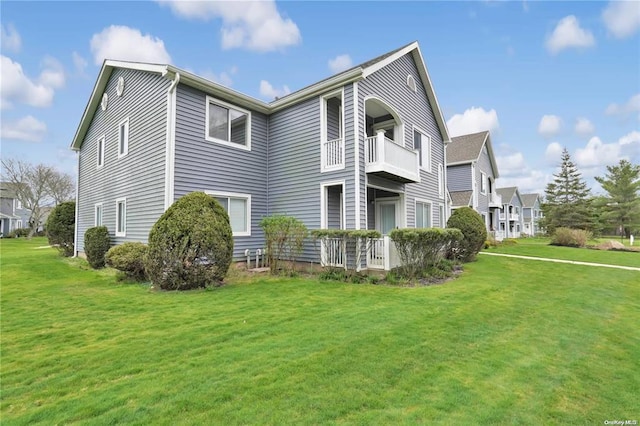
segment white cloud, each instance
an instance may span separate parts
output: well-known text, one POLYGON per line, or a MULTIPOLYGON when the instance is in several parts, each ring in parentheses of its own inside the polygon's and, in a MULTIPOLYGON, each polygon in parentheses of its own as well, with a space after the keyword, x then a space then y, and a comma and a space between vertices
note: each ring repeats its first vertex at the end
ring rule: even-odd
POLYGON ((500 176, 513 176, 519 174, 526 166, 523 154, 520 151, 515 153, 503 156, 497 156, 496 159, 500 176))
POLYGON ((280 89, 273 87, 269 82, 265 80, 261 80, 260 85, 260 95, 265 98, 269 100, 273 100, 275 98, 284 96, 290 93, 290 89, 285 85, 280 89))
POLYGON ((12 108, 16 102, 36 107, 46 107, 50 106, 53 100, 55 89, 62 87, 65 82, 65 75, 62 66, 58 61, 51 57, 45 57, 42 63, 43 69, 40 75, 37 79, 30 79, 24 72, 20 64, 3 55, 0 55, 1 62, 0 63, 0 109, 12 108))
POLYGON ((21 48, 21 38, 19 34, 15 28, 11 23, 6 26, 0 24, 0 45, 3 51, 19 52, 21 48))
POLYGON ((640 4, 636 1, 616 1, 610 2, 606 9, 603 11, 602 15, 606 28, 614 37, 621 38, 625 38, 630 36, 640 29, 640 4))
POLYGON ((639 113, 638 118, 640 121, 640 92, 639 94, 634 95, 625 103, 621 105, 614 103, 610 104, 605 110, 605 114, 610 115, 617 115, 621 116, 625 118, 633 113, 639 113))
POLYGON ((602 142, 600 138, 594 135, 588 142, 584 148, 577 148, 574 156, 576 164, 584 176, 589 177, 596 176, 604 166, 616 164, 622 157, 620 143, 613 143, 607 144, 602 142))
POLYGON ((561 157, 564 147, 557 142, 551 142, 547 147, 545 151, 545 158, 548 164, 553 165, 557 165, 561 162, 561 157))
POLYGON ((472 107, 461 114, 456 114, 447 121, 447 126, 451 137, 480 132, 488 130, 492 132, 499 128, 499 123, 497 113, 494 109, 487 111, 480 107, 472 107))
POLYGON ((595 126, 586 118, 582 117, 578 117, 576 121, 575 128, 575 133, 582 136, 587 136, 593 134, 595 130, 595 126))
POLYGON ((545 195, 545 188, 547 183, 551 182, 552 178, 551 173, 547 173, 541 170, 526 168, 513 175, 499 178, 498 187, 509 187, 516 186, 521 194, 528 193, 537 193, 541 195, 545 195))
POLYGON ((99 33, 93 35, 90 42, 90 49, 94 56, 94 61, 96 65, 101 65, 104 59, 112 59, 130 61, 158 63, 171 63, 171 58, 165 47, 164 43, 161 39, 152 36, 148 34, 144 35, 137 29, 124 26, 112 25, 104 29, 99 33))
POLYGON ((544 115, 541 120, 538 126, 538 133, 544 137, 550 137, 555 135, 559 133, 562 123, 560 117, 553 115, 544 115))
POLYGON ((46 134, 47 128, 46 124, 29 115, 17 121, 12 121, 2 120, 0 131, 0 138, 5 139, 32 142, 40 142, 46 134))
POLYGON ((352 67, 352 60, 348 54, 337 55, 335 58, 329 60, 328 63, 329 69, 334 73, 338 73, 352 67))
POLYGON ((561 50, 569 48, 586 48, 595 45, 595 39, 590 31, 588 31, 581 28, 578 19, 573 15, 569 15, 559 21, 552 34, 547 37, 546 44, 547 49, 550 53, 555 54, 559 53, 561 50))
POLYGON ((291 19, 282 17, 273 0, 261 1, 240 1, 236 2, 224 1, 196 1, 158 0, 161 4, 168 5, 175 14, 184 18, 207 21, 213 19, 222 18, 221 32, 223 49, 241 48, 262 52, 277 50, 288 46, 300 44, 301 40, 300 32, 297 26, 291 19))
POLYGON ((78 53, 75 50, 72 54, 72 59, 77 73, 82 76, 86 76, 85 71, 88 64, 87 60, 78 53))

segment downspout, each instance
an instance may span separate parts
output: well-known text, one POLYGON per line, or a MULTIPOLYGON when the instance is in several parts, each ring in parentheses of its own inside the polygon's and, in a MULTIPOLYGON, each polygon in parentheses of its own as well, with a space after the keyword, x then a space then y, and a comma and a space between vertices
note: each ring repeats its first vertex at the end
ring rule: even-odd
POLYGON ((174 175, 175 153, 175 117, 176 101, 175 94, 176 88, 180 80, 180 74, 176 73, 174 78, 167 91, 167 121, 166 144, 165 178, 165 200, 164 207, 166 211, 169 208, 173 202, 174 196, 174 175))
POLYGON ((444 199, 444 219, 442 224, 441 222, 441 227, 444 228, 446 227, 447 220, 447 215, 449 214, 451 206, 449 204, 449 194, 447 180, 447 148, 451 141, 449 140, 443 142, 444 147, 443 150, 444 154, 443 163, 443 171, 444 191, 443 195, 444 199))
POLYGON ((76 149, 77 159, 77 169, 75 203, 75 215, 74 246, 74 257, 78 257, 78 235, 79 213, 79 192, 80 178, 79 180, 80 174, 80 151, 76 149))
POLYGON ((267 212, 267 216, 271 215, 270 214, 270 203, 269 182, 270 178, 269 173, 269 169, 270 157, 269 153, 270 141, 270 125, 271 115, 267 115, 267 127, 266 156, 266 196, 267 212))

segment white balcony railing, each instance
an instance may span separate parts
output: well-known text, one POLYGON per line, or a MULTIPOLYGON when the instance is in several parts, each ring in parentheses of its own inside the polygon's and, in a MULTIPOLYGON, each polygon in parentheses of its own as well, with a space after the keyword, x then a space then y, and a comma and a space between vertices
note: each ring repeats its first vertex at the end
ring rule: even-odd
POLYGON ((372 269, 390 270, 395 267, 401 265, 394 242, 387 236, 372 240, 370 249, 367 253, 367 268, 372 269))
POLYGON ((509 215, 509 220, 512 221, 518 221, 519 219, 519 214, 512 213, 510 214, 509 215))
POLYGON ((501 195, 498 194, 494 192, 489 194, 489 203, 490 207, 502 207, 502 200, 501 195))
POLYGON ((384 136, 384 131, 379 131, 376 136, 367 137, 365 141, 366 171, 368 173, 384 172, 398 177, 405 182, 419 182, 419 160, 417 151, 408 149, 398 144, 384 136))
POLYGON ((322 164, 324 169, 339 168, 344 166, 344 147, 342 138, 334 139, 323 142, 322 147, 322 164))
POLYGON ((346 253, 345 240, 340 238, 326 238, 321 240, 321 261, 323 266, 340 267, 345 267, 346 253))

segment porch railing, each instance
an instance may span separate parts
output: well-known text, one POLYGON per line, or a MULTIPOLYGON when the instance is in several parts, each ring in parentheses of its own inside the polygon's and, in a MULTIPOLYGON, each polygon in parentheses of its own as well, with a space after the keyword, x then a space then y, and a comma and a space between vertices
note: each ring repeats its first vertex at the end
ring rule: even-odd
POLYGON ((322 147, 323 163, 323 168, 334 168, 339 167, 344 165, 344 150, 343 141, 342 137, 337 139, 329 140, 324 142, 322 147))
POLYGON ((321 260, 323 266, 340 267, 345 267, 346 249, 344 240, 340 238, 326 238, 321 241, 322 246, 321 249, 321 260))
POLYGON ((367 253, 367 268, 372 269, 390 270, 395 267, 401 265, 394 242, 387 236, 384 237, 376 239, 372 239, 370 249, 367 253))

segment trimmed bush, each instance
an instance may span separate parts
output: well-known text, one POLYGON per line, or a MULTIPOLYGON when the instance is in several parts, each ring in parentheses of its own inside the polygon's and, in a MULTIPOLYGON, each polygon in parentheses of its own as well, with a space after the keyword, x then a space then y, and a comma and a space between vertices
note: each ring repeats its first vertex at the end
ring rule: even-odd
POLYGON ((180 198, 159 218, 150 231, 147 255, 145 259, 145 267, 148 276, 154 284, 165 290, 184 290, 221 285, 232 261, 233 249, 233 237, 228 215, 224 208, 212 197, 202 192, 193 192, 180 198))
POLYGON ((87 260, 91 267, 95 269, 103 268, 105 265, 105 256, 110 248, 110 237, 106 226, 98 226, 87 229, 84 238, 84 249, 87 260))
POLYGON ((290 262, 292 272, 297 258, 302 252, 304 245, 304 241, 309 233, 303 222, 294 217, 279 215, 265 217, 261 220, 260 225, 264 230, 268 260, 271 272, 276 274, 280 267, 279 261, 284 260, 290 262))
POLYGON ((442 229, 440 228, 408 228, 404 229, 395 229, 390 232, 389 236, 394 242, 402 264, 399 273, 410 280, 421 276, 427 273, 433 266, 438 264, 453 247, 457 247, 464 237, 460 230, 453 228, 442 229))
POLYGON ((572 247, 585 247, 587 242, 591 237, 591 233, 587 231, 579 229, 573 229, 561 227, 556 229, 554 233, 550 244, 552 245, 572 247))
POLYGON ((51 211, 46 223, 46 227, 49 244, 58 248, 62 255, 68 257, 74 255, 75 220, 75 201, 68 201, 60 204, 51 211))
POLYGON ((129 278, 138 281, 144 281, 146 277, 144 259, 147 253, 147 245, 140 242, 126 242, 126 243, 110 248, 105 256, 106 264, 111 267, 123 272, 129 278))
POLYGON ((480 214, 469 207, 463 207, 454 210, 447 223, 447 228, 457 228, 462 232, 463 238, 457 249, 453 251, 453 256, 464 262, 473 261, 478 253, 482 248, 487 238, 487 233, 485 224, 480 214))

